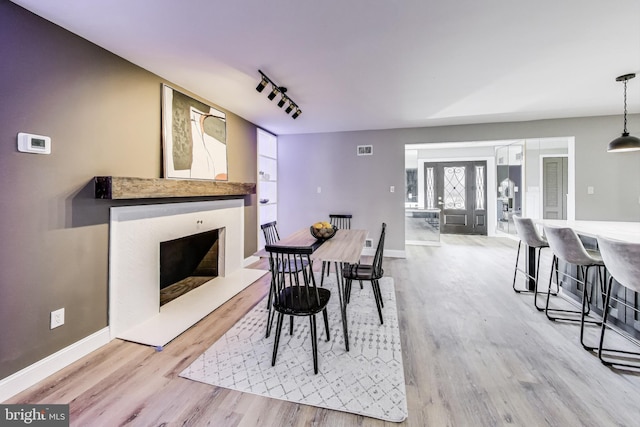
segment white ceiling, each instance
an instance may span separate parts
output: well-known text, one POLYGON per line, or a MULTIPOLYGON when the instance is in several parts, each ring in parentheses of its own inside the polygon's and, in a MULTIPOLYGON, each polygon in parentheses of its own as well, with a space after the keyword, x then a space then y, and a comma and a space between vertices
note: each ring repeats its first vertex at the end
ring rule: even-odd
MULTIPOLYGON (((300 0, 16 0, 12 1, 120 56, 276 134, 415 127, 616 114, 623 114, 623 84, 615 81, 617 76, 635 71, 639 78, 628 81, 628 112, 640 112, 640 4, 638 0, 300 0), (258 68, 283 87, 304 112, 294 120, 254 88, 260 80, 258 68)), ((640 133, 640 124, 629 123, 630 132, 640 133)))

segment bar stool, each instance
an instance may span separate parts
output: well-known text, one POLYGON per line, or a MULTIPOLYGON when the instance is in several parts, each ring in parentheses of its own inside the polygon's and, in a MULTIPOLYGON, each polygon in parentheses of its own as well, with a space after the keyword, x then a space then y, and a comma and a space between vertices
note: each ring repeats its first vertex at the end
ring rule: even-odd
POLYGON ((551 320, 580 321, 580 342, 586 350, 594 350, 598 347, 587 346, 584 342, 584 323, 601 324, 601 321, 584 319, 590 312, 588 278, 589 269, 596 266, 596 276, 600 279, 601 295, 604 294, 603 274, 600 269, 605 265, 599 252, 586 249, 572 228, 564 227, 556 227, 544 226, 544 231, 550 247, 554 254, 547 293, 547 300, 545 308, 545 314, 551 320), (558 278, 558 260, 577 266, 583 280, 562 272, 563 275, 583 285, 582 294, 582 305, 580 311, 554 308, 549 308, 552 278, 554 269, 558 278), (565 313, 569 316, 553 316, 549 313, 565 313), (580 314, 579 318, 570 316, 572 314, 580 314))
POLYGON ((622 286, 636 293, 640 293, 640 244, 624 242, 598 236, 597 240, 603 259, 610 276, 606 290, 601 333, 598 351, 598 356, 603 364, 636 368, 640 368, 640 363, 631 364, 615 358, 623 358, 627 355, 640 356, 640 353, 620 349, 604 348, 604 338, 606 329, 612 330, 636 345, 640 346, 639 342, 630 335, 607 324, 612 300, 638 313, 638 308, 631 306, 624 301, 612 296, 613 278, 622 286), (610 353, 605 356, 603 352, 610 353))
POLYGON ((541 250, 545 248, 550 248, 546 238, 540 235, 532 220, 533 219, 514 216, 513 218, 519 240, 512 288, 517 293, 534 293, 534 305, 539 311, 543 311, 545 307, 540 307, 537 303, 539 270, 540 266, 541 250), (532 248, 534 255, 537 259, 535 275, 531 274, 528 269, 519 268, 519 260, 521 249, 523 242, 528 248, 532 248), (516 288, 516 280, 518 272, 523 273, 526 278, 534 282, 534 287, 533 291, 526 289, 520 289, 516 288))

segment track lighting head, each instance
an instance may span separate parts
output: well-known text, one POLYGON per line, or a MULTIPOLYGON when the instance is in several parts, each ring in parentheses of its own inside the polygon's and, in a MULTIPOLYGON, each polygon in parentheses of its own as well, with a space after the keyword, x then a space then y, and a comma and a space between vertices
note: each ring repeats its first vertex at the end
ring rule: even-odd
POLYGON ((285 111, 288 114, 294 111, 291 117, 295 119, 302 113, 298 106, 290 97, 286 95, 287 88, 276 84, 260 70, 257 71, 261 74, 261 79, 256 88, 257 92, 262 92, 267 85, 271 83, 272 89, 267 98, 270 100, 274 100, 277 95, 280 94, 281 98, 277 103, 278 107, 283 108, 287 102, 289 103, 285 111))
POLYGON ((273 100, 276 96, 279 90, 277 86, 273 85, 273 88, 271 92, 268 96, 269 101, 270 100, 273 100))
POLYGON ((263 75, 261 81, 257 86, 256 89, 258 92, 262 92, 268 83, 268 82, 267 78, 263 75))
POLYGON ((291 112, 295 106, 295 104, 290 100, 289 99, 289 104, 285 110, 286 115, 287 114, 291 113, 291 112))
POLYGON ((279 89, 282 96, 280 100, 277 105, 281 108, 284 106, 288 99, 286 95, 285 94, 287 90, 288 89, 284 87, 280 87, 279 89))

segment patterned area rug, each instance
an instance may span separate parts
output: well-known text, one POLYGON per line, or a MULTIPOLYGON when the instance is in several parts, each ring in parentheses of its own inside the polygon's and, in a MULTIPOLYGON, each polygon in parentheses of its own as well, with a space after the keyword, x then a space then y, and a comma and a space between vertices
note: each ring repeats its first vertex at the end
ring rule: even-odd
POLYGON ((324 283, 332 292, 328 310, 331 341, 327 342, 322 315, 317 315, 319 373, 314 375, 308 318, 295 318, 293 335, 289 335, 289 321, 285 318, 275 367, 270 366, 275 332, 265 339, 265 331, 267 315, 266 300, 262 301, 230 329, 227 333, 179 375, 185 378, 238 391, 401 423, 407 416, 407 408, 401 347, 393 279, 384 277, 380 282, 384 306, 383 311, 384 325, 380 325, 374 298, 369 282, 365 282, 363 291, 355 281, 348 312, 350 351, 345 350, 335 278, 324 283))

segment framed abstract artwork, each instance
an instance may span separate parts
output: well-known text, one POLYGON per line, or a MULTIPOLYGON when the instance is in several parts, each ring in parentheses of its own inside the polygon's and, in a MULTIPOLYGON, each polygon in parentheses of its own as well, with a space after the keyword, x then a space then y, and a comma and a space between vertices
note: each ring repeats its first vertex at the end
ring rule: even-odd
POLYGON ((194 99, 164 84, 162 90, 162 121, 164 174, 165 178, 199 179, 208 180, 227 180, 226 114, 204 103, 194 99))

